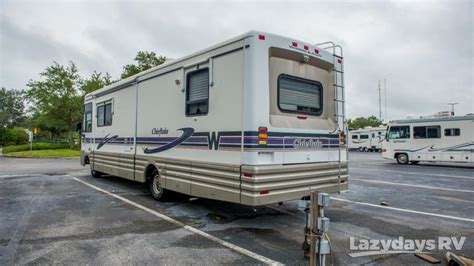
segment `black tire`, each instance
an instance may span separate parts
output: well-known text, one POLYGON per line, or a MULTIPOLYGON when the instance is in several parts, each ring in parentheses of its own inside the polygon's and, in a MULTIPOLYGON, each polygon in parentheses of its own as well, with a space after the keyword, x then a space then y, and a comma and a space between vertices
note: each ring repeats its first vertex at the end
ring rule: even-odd
POLYGON ((408 164, 409 160, 408 155, 405 153, 400 153, 398 154, 397 155, 396 159, 398 163, 399 164, 405 165, 408 164))
POLYGON ((419 161, 411 161, 411 164, 415 165, 419 163, 419 161))
POLYGON ((91 170, 91 173, 92 177, 97 178, 101 178, 103 174, 104 173, 95 170, 91 170))
POLYGON ((152 175, 148 181, 148 184, 151 196, 156 200, 159 201, 165 201, 169 196, 170 192, 160 186, 159 182, 160 177, 158 171, 155 170, 152 174, 152 175))
POLYGON ((363 147, 359 147, 358 150, 359 152, 363 152, 364 150, 364 148, 363 147))

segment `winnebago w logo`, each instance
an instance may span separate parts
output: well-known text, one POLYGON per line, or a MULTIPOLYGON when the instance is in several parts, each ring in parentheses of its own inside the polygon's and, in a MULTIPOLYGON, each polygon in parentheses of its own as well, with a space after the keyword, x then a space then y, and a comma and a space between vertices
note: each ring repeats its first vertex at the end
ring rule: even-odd
MULTIPOLYGON (((237 145, 240 145, 242 131, 227 131, 225 132, 197 132, 193 134, 193 137, 206 137, 207 139, 207 145, 209 150, 217 150, 222 146, 221 141, 221 137, 226 137, 231 138, 233 137, 238 139, 237 145)), ((224 141, 225 145, 223 146, 235 146, 230 143, 226 144, 228 142, 224 141)))

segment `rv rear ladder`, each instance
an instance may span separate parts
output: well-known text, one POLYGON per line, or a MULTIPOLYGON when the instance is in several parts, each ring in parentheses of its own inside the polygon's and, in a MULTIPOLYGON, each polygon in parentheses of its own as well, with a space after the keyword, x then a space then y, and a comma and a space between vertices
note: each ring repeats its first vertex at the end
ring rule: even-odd
MULTIPOLYGON (((343 51, 341 46, 336 44, 332 42, 327 42, 316 44, 316 46, 324 46, 323 49, 332 49, 333 61, 334 83, 333 82, 334 90, 334 113, 336 125, 336 131, 342 132, 346 133, 345 108, 345 101, 344 78, 343 51), (339 54, 336 52, 339 51, 339 54)), ((339 143, 338 148, 338 161, 339 165, 338 170, 338 177, 340 183, 341 177, 341 147, 344 143, 339 143)), ((347 150, 347 144, 346 147, 346 160, 348 155, 347 150)))

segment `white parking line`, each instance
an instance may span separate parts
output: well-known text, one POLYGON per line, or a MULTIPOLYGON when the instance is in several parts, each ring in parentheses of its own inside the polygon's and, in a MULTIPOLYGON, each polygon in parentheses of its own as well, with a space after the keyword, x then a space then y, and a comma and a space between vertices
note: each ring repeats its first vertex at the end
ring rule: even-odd
POLYGON ((390 182, 374 180, 370 180, 358 178, 350 177, 350 180, 354 180, 359 181, 374 183, 386 184, 393 185, 410 187, 421 188, 429 189, 434 190, 451 191, 455 192, 459 192, 474 193, 474 191, 470 190, 463 190, 457 189, 443 188, 428 186, 421 185, 417 185, 401 183, 390 182))
POLYGON ((386 206, 382 206, 380 205, 362 202, 352 201, 350 200, 333 197, 331 197, 332 200, 341 201, 355 204, 373 207, 380 208, 384 209, 410 213, 419 214, 436 217, 451 219, 455 220, 471 222, 474 223, 474 219, 465 218, 453 216, 437 214, 433 213, 417 211, 413 210, 398 208, 386 206))
POLYGON ((0 175, 0 179, 6 178, 19 177, 37 176, 39 175, 37 174, 18 174, 14 175, 0 175))
MULTIPOLYGON (((404 174, 414 175, 433 176, 441 177, 456 178, 469 179, 474 180, 474 175, 473 177, 463 176, 448 175, 438 174, 423 173, 417 172, 409 172, 401 171, 385 170, 375 169, 371 169, 369 170, 371 171, 386 172, 404 174)), ((364 170, 366 171, 370 169, 364 168, 350 167, 349 166, 349 170, 354 169, 360 170, 364 170)))
POLYGON ((207 239, 215 242, 230 249, 266 264, 269 265, 284 265, 281 263, 273 260, 233 244, 213 236, 207 233, 193 227, 185 224, 179 221, 141 205, 125 198, 100 188, 78 178, 73 176, 69 176, 74 180, 79 182, 96 190, 116 198, 135 207, 145 211, 166 221, 176 225, 185 229, 191 232, 201 236, 207 239))

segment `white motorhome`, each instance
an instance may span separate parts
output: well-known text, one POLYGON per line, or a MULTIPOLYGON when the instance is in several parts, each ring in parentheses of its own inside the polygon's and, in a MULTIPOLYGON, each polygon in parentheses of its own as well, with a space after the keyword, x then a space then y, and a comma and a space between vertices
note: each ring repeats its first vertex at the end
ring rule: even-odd
POLYGON ((458 116, 446 116, 444 112, 439 115, 414 119, 399 120, 390 122, 386 138, 383 144, 382 154, 384 158, 397 160, 398 164, 406 164, 410 162, 414 164, 421 162, 474 162, 474 115, 458 116))
POLYGON ((348 136, 348 148, 352 150, 357 150, 361 152, 374 151, 372 152, 381 151, 382 147, 382 143, 385 137, 386 131, 386 127, 378 127, 374 128, 370 127, 365 127, 364 129, 350 130, 348 136))
POLYGON ((90 164, 92 175, 98 177, 104 173, 148 184, 154 199, 162 199, 172 191, 194 196, 220 200, 254 206, 297 199, 309 195, 311 189, 331 193, 348 189, 347 155, 344 137, 344 95, 342 49, 332 43, 312 44, 271 34, 253 31, 179 59, 171 61, 86 95, 81 155, 81 165, 90 164))

